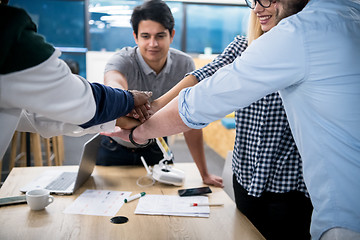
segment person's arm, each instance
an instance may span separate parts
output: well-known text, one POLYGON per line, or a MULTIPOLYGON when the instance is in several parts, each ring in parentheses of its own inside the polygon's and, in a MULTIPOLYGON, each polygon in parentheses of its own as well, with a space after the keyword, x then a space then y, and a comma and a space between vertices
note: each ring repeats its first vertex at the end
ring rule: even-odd
POLYGON ((223 182, 221 177, 211 174, 208 171, 206 161, 204 149, 203 135, 201 129, 193 129, 183 133, 187 145, 189 149, 193 159, 196 164, 204 183, 209 185, 213 185, 217 187, 223 187, 223 182))
MULTIPOLYGON (((126 90, 128 89, 128 85, 126 77, 121 73, 120 72, 115 70, 107 71, 104 75, 104 84, 111 87, 126 90)), ((124 116, 119 118, 116 121, 116 126, 118 126, 121 128, 126 129, 130 129, 141 124, 141 122, 140 121, 130 117, 124 116)))
POLYGON ((151 103, 152 111, 156 112, 167 104, 173 99, 177 96, 182 89, 196 85, 198 82, 197 78, 196 77, 192 75, 189 75, 184 78, 172 88, 167 92, 155 100, 151 103))
MULTIPOLYGON (((222 178, 215 175, 209 174, 206 163, 205 151, 204 150, 203 134, 202 130, 191 130, 183 133, 183 134, 189 150, 193 159, 196 164, 204 183, 210 185, 218 187, 222 187, 222 178)), ((179 91, 180 91, 184 88, 192 86, 198 83, 196 77, 189 75, 182 80, 169 91, 159 98, 157 99, 161 101, 161 105, 157 105, 156 102, 152 102, 152 107, 153 111, 157 106, 158 108, 155 112, 159 109, 165 105, 175 97, 177 96, 179 91)), ((195 65, 192 59, 189 56, 188 61, 187 72, 195 70, 195 65)))
MULTIPOLYGON (((160 137, 168 136, 184 132, 191 130, 182 120, 179 114, 178 107, 178 97, 175 97, 171 102, 161 109, 149 119, 142 124, 137 127, 133 130, 133 140, 137 143, 142 144, 146 143, 148 139, 160 137)), ((117 127, 114 132, 103 132, 102 135, 110 136, 119 137, 126 141, 129 141, 130 130, 124 129, 117 127)))
POLYGON ((104 75, 104 84, 111 87, 126 90, 128 89, 128 85, 126 77, 121 73, 120 72, 115 70, 113 70, 106 72, 104 75))
MULTIPOLYGON (((149 102, 146 102, 146 104, 140 106, 136 106, 131 112, 129 115, 139 120, 139 121, 136 120, 130 117, 121 117, 121 119, 118 119, 116 125, 122 128, 128 129, 138 125, 140 124, 150 117, 150 106, 149 102)), ((126 90, 128 89, 128 85, 127 78, 120 72, 116 70, 110 70, 105 73, 104 78, 104 84, 111 87, 126 90)))

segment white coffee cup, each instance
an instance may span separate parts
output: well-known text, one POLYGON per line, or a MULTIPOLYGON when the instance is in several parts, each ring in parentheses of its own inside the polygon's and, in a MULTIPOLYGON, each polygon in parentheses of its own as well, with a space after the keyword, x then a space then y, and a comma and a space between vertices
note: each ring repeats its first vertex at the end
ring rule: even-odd
POLYGON ((31 190, 26 193, 26 199, 27 203, 33 211, 34 210, 41 210, 43 209, 54 201, 54 197, 50 195, 50 193, 48 190, 44 189, 33 189, 35 190, 31 190))

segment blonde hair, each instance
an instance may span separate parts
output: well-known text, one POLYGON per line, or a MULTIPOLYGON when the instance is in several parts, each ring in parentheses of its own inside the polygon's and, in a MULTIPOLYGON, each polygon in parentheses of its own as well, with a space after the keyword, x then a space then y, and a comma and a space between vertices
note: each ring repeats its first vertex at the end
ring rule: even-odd
POLYGON ((250 45, 252 41, 256 39, 261 36, 264 32, 262 31, 260 22, 258 18, 254 12, 255 11, 251 11, 249 19, 248 34, 248 45, 250 45))
MULTIPOLYGON (((253 10, 251 10, 249 19, 248 34, 248 45, 250 45, 252 41, 256 39, 261 36, 264 32, 262 31, 260 22, 253 10)), ((287 11, 288 15, 286 17, 297 13, 301 11, 306 5, 309 1, 310 0, 298 0, 296 3, 292 2, 284 2, 286 3, 284 8, 289 10, 287 11)))

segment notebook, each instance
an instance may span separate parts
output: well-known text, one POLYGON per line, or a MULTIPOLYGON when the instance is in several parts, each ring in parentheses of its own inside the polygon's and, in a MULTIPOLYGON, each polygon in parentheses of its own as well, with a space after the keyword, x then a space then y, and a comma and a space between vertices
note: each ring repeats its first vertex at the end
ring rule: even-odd
POLYGON ((100 143, 101 136, 97 134, 84 144, 82 152, 80 164, 77 172, 69 172, 54 170, 50 170, 46 171, 36 179, 20 189, 21 192, 26 192, 32 189, 41 188, 47 189, 53 194, 69 195, 72 194, 89 178, 93 171, 94 167, 96 163, 96 158, 100 143))

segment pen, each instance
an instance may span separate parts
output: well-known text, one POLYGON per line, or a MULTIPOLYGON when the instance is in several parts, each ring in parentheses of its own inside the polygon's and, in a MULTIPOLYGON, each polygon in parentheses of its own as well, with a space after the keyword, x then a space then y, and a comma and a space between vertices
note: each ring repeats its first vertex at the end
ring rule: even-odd
POLYGON ((216 203, 210 204, 212 203, 192 203, 189 205, 194 207, 197 206, 222 206, 225 204, 216 203))
POLYGON ((124 199, 124 202, 127 203, 131 201, 139 198, 143 196, 145 196, 146 193, 145 192, 141 192, 141 193, 134 195, 128 198, 124 199))

